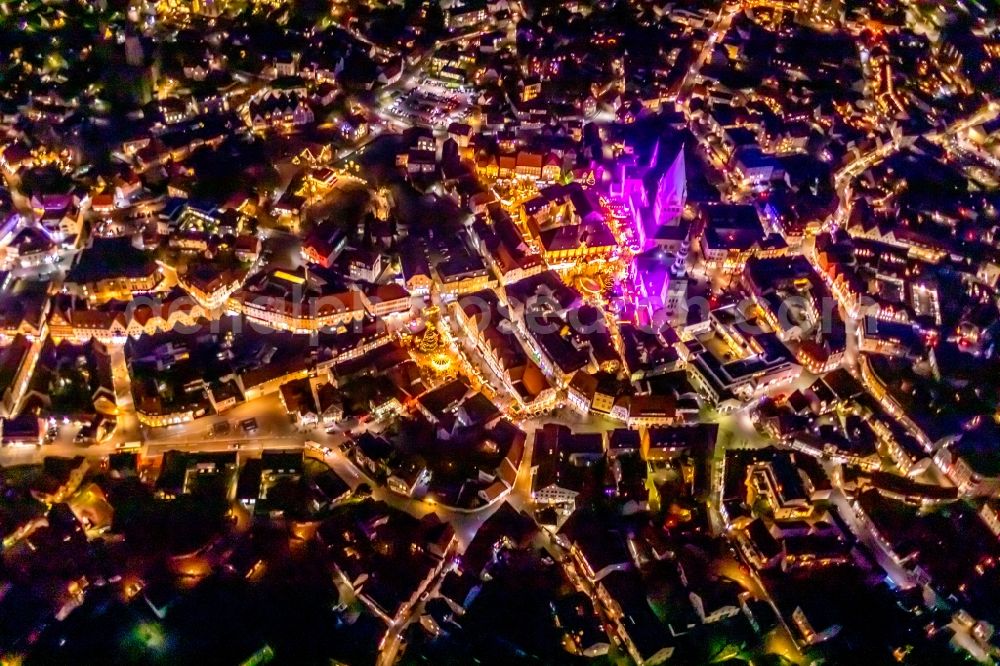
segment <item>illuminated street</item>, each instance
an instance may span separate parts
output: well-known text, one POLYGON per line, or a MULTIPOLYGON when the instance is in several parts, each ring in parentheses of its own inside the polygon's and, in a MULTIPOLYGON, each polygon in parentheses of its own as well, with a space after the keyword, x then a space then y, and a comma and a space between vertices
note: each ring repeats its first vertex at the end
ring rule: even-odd
POLYGON ((671 4, 611 0, 147 0, 0 0, 0 664, 518 664, 656 666, 663 664, 993 664, 1000 656, 1000 345, 1000 15, 987 3, 841 0, 701 0, 671 4))

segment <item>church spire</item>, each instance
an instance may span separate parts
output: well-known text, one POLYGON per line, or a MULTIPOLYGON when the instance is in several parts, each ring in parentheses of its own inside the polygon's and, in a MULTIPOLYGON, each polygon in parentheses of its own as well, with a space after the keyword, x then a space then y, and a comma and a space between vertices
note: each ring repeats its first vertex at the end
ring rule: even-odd
POLYGON ((671 224, 679 218, 682 213, 686 200, 686 172, 684 156, 684 146, 682 145, 670 166, 658 180, 655 204, 655 217, 659 225, 671 224))

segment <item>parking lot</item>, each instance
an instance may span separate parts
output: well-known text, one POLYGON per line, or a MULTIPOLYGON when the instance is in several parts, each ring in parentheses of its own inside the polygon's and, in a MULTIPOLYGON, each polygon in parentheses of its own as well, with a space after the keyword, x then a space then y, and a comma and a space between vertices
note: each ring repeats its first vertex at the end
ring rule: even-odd
POLYGON ((447 83, 430 77, 425 76, 411 89, 404 92, 394 100, 388 108, 388 113, 399 118, 434 126, 445 126, 453 122, 464 120, 468 115, 471 98, 471 90, 465 86, 447 83))

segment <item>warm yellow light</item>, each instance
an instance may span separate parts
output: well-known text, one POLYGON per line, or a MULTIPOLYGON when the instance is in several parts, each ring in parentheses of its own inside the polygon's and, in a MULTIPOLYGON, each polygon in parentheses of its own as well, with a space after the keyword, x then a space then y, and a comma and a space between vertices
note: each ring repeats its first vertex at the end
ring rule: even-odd
POLYGON ((304 284, 305 280, 301 277, 279 270, 274 273, 274 277, 296 284, 304 284))

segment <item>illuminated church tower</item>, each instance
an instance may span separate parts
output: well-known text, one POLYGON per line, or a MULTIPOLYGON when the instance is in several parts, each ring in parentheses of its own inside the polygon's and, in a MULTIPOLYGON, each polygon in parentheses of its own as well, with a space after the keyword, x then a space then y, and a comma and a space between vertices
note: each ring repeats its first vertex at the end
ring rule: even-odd
POLYGON ((644 164, 633 161, 622 161, 619 178, 611 183, 610 193, 619 198, 627 207, 636 233, 637 251, 642 251, 654 245, 659 231, 664 227, 677 225, 681 220, 687 196, 685 159, 683 144, 678 150, 669 165, 656 182, 655 187, 649 187, 650 177, 660 166, 660 155, 661 143, 657 142, 649 159, 644 164))
POLYGON ((637 206, 630 202, 630 207, 633 211, 639 248, 646 249, 654 245, 660 228, 679 224, 687 197, 684 151, 682 146, 666 170, 658 180, 651 205, 647 204, 645 187, 642 188, 642 206, 637 206))
POLYGON ((671 164, 658 181, 654 209, 654 218, 657 227, 676 224, 683 212, 687 194, 686 185, 686 174, 683 145, 671 164))

